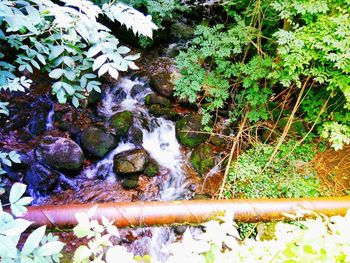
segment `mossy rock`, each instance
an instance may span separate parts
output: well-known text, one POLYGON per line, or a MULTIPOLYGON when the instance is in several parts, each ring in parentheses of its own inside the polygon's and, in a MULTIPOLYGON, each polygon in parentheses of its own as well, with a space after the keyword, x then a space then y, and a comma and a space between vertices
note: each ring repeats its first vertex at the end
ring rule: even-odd
POLYGON ((97 127, 89 127, 83 131, 80 138, 83 149, 90 153, 92 155, 96 157, 101 158, 105 156, 109 151, 116 147, 117 143, 115 139, 112 135, 97 127))
POLYGON ((215 158, 211 146, 210 146, 206 144, 202 144, 192 151, 190 158, 190 161, 194 169, 201 175, 203 175, 215 166, 215 158))
POLYGON ((168 99, 164 97, 153 93, 154 94, 148 94, 145 98, 145 105, 150 106, 156 104, 166 108, 170 108, 171 106, 171 101, 168 99))
POLYGON ((227 141, 223 138, 217 135, 215 135, 210 138, 210 143, 215 146, 221 147, 227 144, 227 141))
POLYGON ((202 133, 197 133, 203 131, 203 127, 201 122, 202 118, 201 115, 195 114, 190 114, 192 115, 188 115, 176 122, 176 136, 177 138, 181 144, 189 147, 194 148, 196 147, 206 140, 209 136, 208 134, 202 133))
POLYGON ((158 104, 154 104, 149 107, 149 112, 158 117, 163 117, 166 119, 174 120, 176 118, 177 114, 175 111, 170 108, 166 108, 158 104))
MULTIPOLYGON (((303 134, 307 132, 307 130, 303 121, 299 119, 295 119, 291 125, 289 130, 289 134, 295 135, 298 134, 303 134)), ((283 131, 288 123, 289 117, 283 117, 278 121, 277 126, 281 131, 283 131)))
POLYGON ((208 200, 212 198, 209 194, 195 194, 192 199, 193 200, 208 200))
POLYGON ((132 112, 128 111, 122 111, 124 112, 119 112, 112 116, 110 120, 110 125, 116 130, 116 134, 119 136, 126 137, 130 128, 133 124, 133 121, 134 117, 132 112))
POLYGON ((134 178, 130 179, 128 179, 130 178, 123 180, 121 184, 124 189, 134 189, 138 187, 138 179, 132 179, 134 178))
POLYGON ((159 171, 159 167, 155 160, 151 159, 147 164, 144 170, 144 174, 150 177, 153 177, 157 175, 159 171))

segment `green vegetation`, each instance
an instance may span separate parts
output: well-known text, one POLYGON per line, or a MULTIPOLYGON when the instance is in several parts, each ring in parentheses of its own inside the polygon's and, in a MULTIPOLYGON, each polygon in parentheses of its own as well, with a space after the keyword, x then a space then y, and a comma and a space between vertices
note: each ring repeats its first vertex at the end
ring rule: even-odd
MULTIPOLYGON (((1 1, 0 6, 1 14, 0 27, 0 38, 2 42, 0 49, 0 90, 22 91, 30 86, 31 80, 23 76, 19 78, 15 76, 16 71, 22 72, 26 71, 33 73, 34 69, 47 72, 50 78, 54 80, 52 87, 52 93, 56 95, 59 102, 64 104, 70 97, 74 106, 79 107, 79 99, 85 99, 87 94, 93 90, 100 92, 100 83, 97 78, 107 73, 117 80, 120 72, 138 68, 134 61, 139 58, 139 54, 130 54, 130 48, 119 44, 119 40, 111 33, 109 28, 98 22, 97 17, 102 15, 113 21, 117 21, 129 28, 135 33, 147 37, 152 37, 152 30, 157 28, 147 16, 123 4, 111 2, 103 4, 101 8, 89 1, 84 0, 74 1, 65 0, 62 6, 50 1, 28 1, 1 1)), ((6 113, 6 103, 2 102, 0 106, 1 112, 6 113)))
MULTIPOLYGON (((343 144, 350 142, 349 110, 350 98, 349 82, 350 24, 349 20, 350 6, 347 1, 309 1, 303 0, 273 1, 269 3, 262 1, 242 1, 237 2, 228 1, 223 4, 229 17, 227 24, 218 24, 211 26, 198 25, 191 47, 176 58, 182 77, 176 83, 176 95, 180 98, 199 105, 204 116, 203 123, 207 124, 212 114, 223 107, 229 110, 233 122, 241 120, 245 111, 251 124, 261 120, 265 121, 269 119, 267 104, 276 95, 288 89, 292 112, 290 117, 300 116, 311 125, 315 122, 321 135, 329 140, 335 149, 341 149, 343 144)), ((281 100, 281 106, 287 104, 281 100)))
POLYGON ((259 144, 248 150, 244 153, 240 155, 236 161, 232 163, 226 186, 226 197, 231 198, 235 197, 244 198, 284 198, 313 197, 320 196, 320 186, 315 173, 309 163, 315 155, 315 150, 313 144, 304 144, 292 151, 296 143, 293 139, 282 145, 278 154, 269 166, 265 167, 274 150, 274 145, 259 144))
POLYGON ((24 214, 27 210, 24 206, 29 204, 33 199, 29 197, 22 197, 26 189, 25 185, 16 182, 11 188, 9 200, 10 204, 0 204, 0 256, 1 262, 11 262, 15 263, 24 262, 59 262, 59 258, 62 256, 60 252, 64 248, 64 243, 58 241, 58 237, 53 236, 51 233, 45 236, 46 226, 42 226, 31 232, 31 234, 27 237, 21 251, 18 246, 22 233, 33 223, 25 219, 17 218, 15 219, 12 215, 4 211, 3 210, 2 205, 11 205, 12 214, 18 217, 24 214))

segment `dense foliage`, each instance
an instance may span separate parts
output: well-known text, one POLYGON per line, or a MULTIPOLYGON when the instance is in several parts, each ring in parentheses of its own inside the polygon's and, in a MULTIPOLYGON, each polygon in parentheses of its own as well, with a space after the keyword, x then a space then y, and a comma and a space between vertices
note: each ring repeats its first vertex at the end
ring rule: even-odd
MULTIPOLYGON (((271 3, 258 0, 256 1, 240 1, 236 4, 229 0, 223 4, 230 18, 226 24, 218 24, 211 26, 198 26, 195 37, 189 50, 182 52, 176 59, 182 78, 176 82, 176 93, 180 98, 199 104, 205 116, 204 120, 205 124, 211 116, 207 115, 223 108, 229 110, 233 121, 241 119, 242 113, 248 108, 247 116, 251 123, 261 120, 266 121, 269 117, 267 104, 285 88, 295 95, 290 97, 290 106, 295 108, 292 118, 296 115, 303 117, 310 125, 316 123, 322 136, 329 139, 335 149, 340 149, 344 143, 350 143, 349 111, 350 93, 349 59, 350 49, 349 43, 350 29, 349 19, 350 7, 349 1, 316 1, 294 0, 282 1, 276 0, 271 3), (295 98, 301 96, 301 102, 295 98), (237 9, 241 9, 238 15, 237 9)), ((285 108, 285 103, 280 104, 285 108)))
MULTIPOLYGON (((31 1, 1 1, 0 6, 0 37, 2 42, 0 48, 0 69, 1 73, 0 84, 0 90, 21 91, 30 86, 30 80, 24 77, 15 77, 16 71, 33 73, 34 69, 41 70, 48 73, 49 77, 53 79, 52 92, 56 95, 59 102, 64 103, 71 97, 73 105, 77 107, 80 99, 84 99, 90 91, 95 90, 99 92, 101 83, 96 78, 108 73, 114 78, 118 79, 118 72, 138 68, 134 62, 140 54, 131 54, 128 47, 120 45, 117 37, 112 34, 109 28, 98 22, 97 18, 103 15, 112 21, 117 21, 129 28, 136 34, 152 38, 152 30, 158 28, 151 22, 151 18, 121 3, 104 3, 101 8, 89 1, 83 0, 76 1, 64 0, 62 6, 48 0, 33 0, 31 1), (15 56, 10 50, 16 49, 15 56)), ((5 103, 0 103, 2 112, 7 113, 4 109, 5 103)))
POLYGON ((0 256, 1 262, 8 263, 12 263, 23 262, 27 263, 42 262, 59 262, 61 256, 60 252, 65 244, 57 240, 59 239, 51 234, 45 235, 46 227, 44 226, 40 227, 33 231, 31 233, 26 239, 21 249, 20 250, 18 245, 22 234, 33 223, 20 217, 28 210, 23 206, 27 205, 31 202, 32 198, 28 197, 22 197, 26 189, 25 185, 16 182, 11 189, 9 199, 10 203, 5 205, 10 205, 11 207, 12 214, 18 218, 15 218, 10 214, 4 211, 0 201, 0 256))
MULTIPOLYGON (((203 224, 205 231, 201 236, 194 236, 188 229, 181 240, 169 245, 164 249, 172 254, 167 262, 233 262, 333 262, 347 262, 349 259, 349 244, 346 232, 349 228, 350 224, 350 214, 349 211, 345 217, 337 216, 329 218, 320 216, 316 219, 311 219, 304 221, 300 221, 293 224, 278 222, 275 226, 273 237, 268 240, 259 237, 256 239, 246 239, 240 242, 235 224, 230 216, 226 215, 222 222, 213 221, 203 224)), ((307 211, 301 211, 301 213, 307 213, 307 211)))

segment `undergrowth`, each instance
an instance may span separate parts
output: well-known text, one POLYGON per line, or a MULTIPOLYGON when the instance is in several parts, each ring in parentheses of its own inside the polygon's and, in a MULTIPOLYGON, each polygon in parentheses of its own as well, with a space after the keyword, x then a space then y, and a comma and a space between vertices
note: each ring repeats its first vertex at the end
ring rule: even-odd
MULTIPOLYGON (((294 140, 289 140, 281 146, 280 150, 275 157, 269 166, 265 167, 274 150, 275 145, 258 144, 240 155, 237 160, 232 163, 227 179, 225 187, 225 198, 290 198, 313 197, 318 197, 326 194, 320 188, 320 184, 316 173, 309 163, 316 154, 315 144, 311 143, 305 143, 293 149, 297 142, 294 140)), ((256 233, 254 224, 239 224, 240 235, 244 236, 256 233)))

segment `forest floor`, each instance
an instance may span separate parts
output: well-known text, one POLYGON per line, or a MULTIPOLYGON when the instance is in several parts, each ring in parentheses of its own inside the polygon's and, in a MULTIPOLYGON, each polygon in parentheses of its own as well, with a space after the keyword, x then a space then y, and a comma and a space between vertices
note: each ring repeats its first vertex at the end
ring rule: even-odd
POLYGON ((341 150, 336 151, 332 149, 327 149, 326 151, 318 153, 315 157, 312 162, 320 180, 320 183, 327 193, 327 195, 334 196, 342 196, 350 194, 350 146, 346 146, 341 150))

